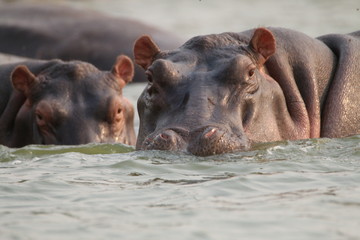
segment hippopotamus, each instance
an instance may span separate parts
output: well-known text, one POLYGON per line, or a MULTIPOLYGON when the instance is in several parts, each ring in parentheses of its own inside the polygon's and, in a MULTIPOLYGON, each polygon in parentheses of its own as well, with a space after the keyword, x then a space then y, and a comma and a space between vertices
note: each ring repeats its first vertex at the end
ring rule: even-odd
POLYGON ((142 36, 135 42, 134 49, 135 62, 145 70, 148 77, 148 83, 137 101, 140 123, 136 150, 160 150, 181 151, 200 156, 250 150, 256 143, 326 137, 331 138, 343 137, 360 133, 360 93, 360 31, 348 34, 328 34, 315 39, 297 31, 283 28, 266 27, 253 29, 238 33, 231 32, 193 37, 177 49, 164 51, 148 36, 142 36))
POLYGON ((38 60, 0 65, 0 144, 10 147, 21 147, 31 144, 44 144, 67 145, 85 144, 90 142, 107 143, 122 143, 134 146, 136 141, 133 123, 134 111, 132 104, 122 96, 122 88, 132 80, 134 72, 133 63, 129 57, 122 55, 117 58, 110 71, 101 71, 91 64, 82 61, 38 60))
MULTIPOLYGON (((123 54, 128 56, 132 56, 133 43, 140 36, 144 34, 152 35, 161 48, 169 49, 179 47, 183 40, 175 34, 141 22, 125 18, 108 16, 99 12, 88 10, 79 10, 63 6, 54 5, 34 4, 29 5, 9 4, 0 7, 0 52, 31 58, 48 60, 56 58, 64 60, 79 60, 91 63, 101 70, 110 70, 118 54, 123 54)), ((146 81, 146 77, 141 68, 137 66, 135 68, 135 74, 133 82, 142 82, 146 81)))

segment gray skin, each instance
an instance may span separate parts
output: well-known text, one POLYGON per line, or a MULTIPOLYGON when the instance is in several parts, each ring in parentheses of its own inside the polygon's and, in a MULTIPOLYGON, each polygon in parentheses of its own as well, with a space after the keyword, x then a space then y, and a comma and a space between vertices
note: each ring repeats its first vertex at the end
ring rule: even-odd
MULTIPOLYGON (((112 17, 93 11, 78 10, 60 6, 33 5, 23 5, 11 4, 7 6, 0 7, 0 52, 37 59, 52 59, 56 58, 64 60, 79 60, 91 63, 101 70, 110 70, 118 54, 123 54, 128 56, 132 56, 133 43, 139 37, 144 34, 152 35, 161 48, 170 49, 178 47, 184 41, 174 34, 137 21, 118 17, 112 17)), ((140 66, 135 66, 135 74, 133 82, 141 82, 146 81, 146 77, 140 66)))
POLYGON ((110 71, 101 71, 89 63, 78 61, 64 62, 60 60, 43 61, 41 60, 10 64, 0 65, 0 144, 10 147, 21 147, 31 144, 44 144, 67 145, 85 144, 90 142, 111 143, 119 142, 134 146, 136 141, 133 123, 134 111, 132 104, 122 96, 122 88, 132 80, 134 71, 131 59, 121 54, 117 59, 110 71))
POLYGON ((136 148, 140 150, 156 149, 161 150, 183 151, 196 155, 203 156, 250 149, 254 143, 275 141, 325 137, 342 137, 360 133, 360 116, 359 111, 360 93, 360 32, 344 35, 337 34, 327 35, 315 39, 293 30, 278 28, 260 28, 238 33, 225 33, 194 37, 177 49, 169 51, 162 51, 149 36, 143 36, 136 41, 134 48, 135 61, 147 71, 148 83, 138 100, 138 108, 140 119, 139 133, 136 148))

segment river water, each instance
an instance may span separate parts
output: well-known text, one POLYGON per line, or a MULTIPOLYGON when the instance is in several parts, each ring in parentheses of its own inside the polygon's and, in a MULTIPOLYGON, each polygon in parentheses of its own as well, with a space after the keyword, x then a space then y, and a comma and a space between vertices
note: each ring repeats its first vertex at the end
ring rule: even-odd
MULTIPOLYGON (((275 239, 279 240, 298 239, 347 239, 351 240, 360 239, 360 135, 341 139, 319 139, 258 144, 252 151, 205 157, 197 157, 185 154, 157 151, 134 151, 133 147, 117 144, 92 144, 77 146, 28 146, 18 150, 0 146, 0 239, 135 239, 178 240, 193 239, 275 239)), ((195 35, 228 31, 240 31, 259 26, 280 26, 293 28, 314 36, 334 32, 346 33, 357 30, 360 25, 360 1, 336 1, 330 0, 294 1, 276 0, 226 1, 195 0, 179 1, 157 0, 125 1, 114 0, 90 1, 58 1, 58 3, 83 8, 97 9, 113 15, 131 17, 154 24, 188 38, 195 35)), ((125 93, 134 104, 145 84, 133 84, 126 88, 125 93)), ((8 4, 13 1, 1 1, 0 4, 8 4)))

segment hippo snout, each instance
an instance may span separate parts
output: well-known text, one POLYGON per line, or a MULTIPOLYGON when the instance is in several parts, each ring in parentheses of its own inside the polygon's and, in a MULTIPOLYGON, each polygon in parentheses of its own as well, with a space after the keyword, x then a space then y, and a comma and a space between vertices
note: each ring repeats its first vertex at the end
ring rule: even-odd
POLYGON ((213 126, 209 126, 193 132, 193 136, 194 135, 191 139, 187 148, 187 151, 195 155, 200 156, 205 156, 225 153, 232 152, 239 150, 245 150, 249 148, 249 141, 245 135, 237 135, 224 128, 213 126))
POLYGON ((142 145, 141 149, 146 150, 173 150, 171 151, 181 150, 185 148, 186 144, 185 139, 180 134, 175 131, 171 129, 167 129, 155 134, 153 134, 147 137, 144 141, 142 145))
POLYGON ((180 128, 178 129, 166 129, 158 132, 147 137, 143 143, 141 149, 146 150, 158 150, 181 151, 187 152, 199 156, 205 156, 230 152, 241 150, 245 150, 249 148, 249 142, 246 137, 233 134, 226 129, 214 126, 205 126, 192 131, 188 131, 180 128))

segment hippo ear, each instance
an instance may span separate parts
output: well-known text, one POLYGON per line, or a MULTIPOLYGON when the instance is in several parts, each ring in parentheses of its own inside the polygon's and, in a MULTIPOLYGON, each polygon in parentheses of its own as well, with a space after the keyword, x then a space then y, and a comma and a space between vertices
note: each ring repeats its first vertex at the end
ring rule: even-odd
POLYGON ((263 59, 259 59, 259 63, 262 64, 272 55, 275 53, 276 46, 275 39, 273 35, 268 29, 263 28, 259 28, 257 29, 256 29, 250 42, 250 46, 258 53, 263 57, 263 59))
POLYGON ((145 35, 136 40, 134 47, 134 54, 135 62, 143 68, 146 69, 150 66, 153 61, 155 55, 160 52, 160 49, 153 41, 150 36, 145 35))
POLYGON ((118 55, 116 62, 113 66, 111 71, 113 75, 114 75, 124 81, 125 84, 120 84, 123 85, 127 84, 132 81, 134 74, 134 66, 131 59, 128 57, 124 55, 120 55, 119 57, 118 55))
POLYGON ((37 81, 37 79, 33 73, 31 73, 29 69, 24 65, 19 65, 12 71, 11 76, 11 80, 14 88, 21 92, 27 97, 29 96, 30 90, 37 81))

